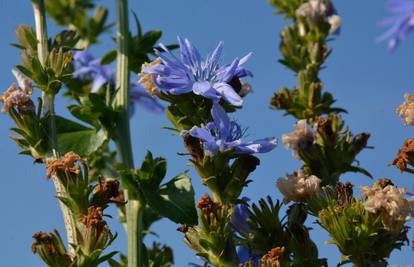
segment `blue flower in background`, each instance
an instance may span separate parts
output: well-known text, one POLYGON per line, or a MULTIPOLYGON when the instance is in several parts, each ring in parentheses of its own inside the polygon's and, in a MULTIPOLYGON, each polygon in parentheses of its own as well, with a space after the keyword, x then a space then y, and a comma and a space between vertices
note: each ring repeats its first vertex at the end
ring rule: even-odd
POLYGON ((109 67, 105 65, 101 65, 101 59, 95 59, 88 51, 84 50, 85 51, 78 51, 74 53, 74 57, 75 69, 73 76, 80 79, 92 81, 92 92, 96 92, 105 84, 110 82, 114 83, 114 77, 109 67))
POLYGON ((169 94, 178 95, 193 92, 193 93, 215 101, 222 99, 230 104, 237 106, 241 106, 243 101, 234 88, 229 84, 233 78, 241 78, 247 76, 252 76, 251 72, 241 66, 249 59, 251 53, 241 59, 236 59, 229 65, 220 66, 221 57, 223 48, 223 42, 220 42, 216 48, 205 60, 201 58, 199 51, 186 39, 178 38, 180 49, 180 59, 171 53, 165 46, 161 45, 162 49, 167 53, 162 53, 156 50, 156 54, 160 57, 162 64, 144 68, 142 72, 153 75, 155 84, 164 92, 169 94))
POLYGON ((390 0, 387 6, 388 11, 391 13, 391 16, 382 21, 380 25, 389 27, 389 30, 379 37, 378 41, 383 41, 388 40, 388 45, 390 50, 394 50, 398 45, 402 41, 406 38, 407 34, 413 29, 414 25, 414 0, 390 0))
MULTIPOLYGON (((157 114, 163 113, 165 109, 163 105, 159 103, 158 98, 155 97, 151 95, 139 84, 131 83, 130 92, 130 98, 132 103, 136 103, 147 110, 157 114)), ((133 115, 135 111, 135 105, 131 105, 131 115, 133 115)))
MULTIPOLYGON (((233 213, 231 219, 230 218, 231 223, 238 233, 243 234, 247 234, 251 232, 251 229, 248 223, 248 219, 251 213, 250 212, 247 202, 251 199, 244 196, 242 200, 247 203, 240 204, 236 205, 233 213)), ((261 258, 261 256, 257 254, 252 252, 249 248, 243 246, 239 246, 237 250, 238 257, 241 264, 247 263, 249 260, 253 261, 254 265, 258 266, 259 261, 261 258)))
MULTIPOLYGON (((92 87, 91 92, 96 93, 103 86, 109 83, 115 87, 115 78, 109 66, 101 64, 101 59, 96 59, 86 50, 84 51, 75 51, 74 56, 75 70, 73 74, 74 77, 83 80, 92 82, 92 87)), ((155 113, 162 113, 165 107, 161 105, 158 98, 151 95, 139 84, 135 83, 131 83, 130 86, 131 112, 131 117, 135 111, 135 104, 137 104, 149 111, 155 113)))
MULTIPOLYGON (((234 211, 230 220, 230 221, 233 226, 237 231, 237 232, 245 234, 251 232, 251 229, 248 223, 248 219, 250 215, 250 212, 248 204, 243 203, 235 206, 234 211)), ((250 199, 246 197, 241 198, 244 202, 248 202, 250 199)))
POLYGON ((276 147, 277 141, 275 138, 266 138, 244 143, 242 142, 242 138, 245 132, 235 121, 231 121, 223 108, 218 103, 214 103, 211 111, 213 122, 208 123, 204 128, 194 127, 188 131, 183 131, 183 134, 188 134, 203 141, 204 145, 204 151, 206 155, 212 156, 219 152, 223 152, 233 150, 238 154, 266 153, 272 150, 276 147))

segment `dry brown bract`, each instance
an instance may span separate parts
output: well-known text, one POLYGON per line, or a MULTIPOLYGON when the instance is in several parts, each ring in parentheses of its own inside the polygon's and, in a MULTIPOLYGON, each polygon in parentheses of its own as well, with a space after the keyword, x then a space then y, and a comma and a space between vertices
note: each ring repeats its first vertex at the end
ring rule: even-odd
POLYGON ((398 107, 396 111, 397 113, 403 120, 404 125, 414 125, 414 96, 409 93, 405 93, 404 96, 405 102, 398 107))
POLYGON ((410 161, 410 157, 414 157, 414 139, 408 139, 404 142, 404 146, 400 149, 399 150, 396 157, 390 165, 394 165, 398 167, 399 168, 401 172, 403 172, 407 169, 407 165, 410 161))
MULTIPOLYGON (((153 79, 153 75, 149 73, 145 73, 141 71, 140 75, 139 73, 140 79, 138 82, 143 85, 148 92, 152 95, 156 95, 158 92, 157 86, 155 84, 153 79)), ((161 60, 162 59, 158 58, 157 59, 149 63, 144 63, 141 68, 142 70, 146 68, 155 66, 161 64, 161 60)))
POLYGON ((47 174, 48 178, 60 172, 68 172, 76 174, 78 174, 80 170, 79 166, 77 166, 75 162, 82 161, 81 157, 75 153, 73 152, 68 152, 62 157, 58 159, 51 159, 46 161, 47 169, 47 174))
POLYGON ((294 131, 288 134, 286 134, 282 136, 282 140, 284 144, 287 149, 291 149, 293 150, 293 154, 296 158, 300 158, 299 157, 298 151, 305 149, 311 145, 314 142, 315 134, 312 128, 307 124, 306 120, 301 120, 297 122, 294 127, 294 131))
POLYGON ((285 197, 283 202, 287 203, 291 201, 304 201, 308 199, 315 194, 319 189, 319 185, 321 181, 319 178, 313 175, 307 177, 302 169, 292 174, 277 180, 277 186, 281 192, 285 197))
POLYGON ((276 247, 272 249, 266 254, 261 258, 261 263, 269 265, 269 263, 271 267, 278 267, 280 266, 283 259, 283 254, 285 250, 285 248, 283 247, 276 247))
POLYGON ((391 184, 383 183, 379 180, 371 187, 365 186, 361 187, 361 194, 366 197, 366 200, 364 206, 368 212, 377 214, 381 216, 382 222, 385 228, 397 231, 401 230, 405 222, 411 219, 411 207, 409 201, 404 197, 407 191, 406 189, 397 187, 391 184))

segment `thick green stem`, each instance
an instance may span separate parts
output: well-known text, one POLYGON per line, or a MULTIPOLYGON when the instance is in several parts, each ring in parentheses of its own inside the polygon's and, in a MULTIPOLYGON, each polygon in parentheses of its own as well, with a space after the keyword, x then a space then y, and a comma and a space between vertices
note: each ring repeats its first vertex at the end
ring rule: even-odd
MULTIPOLYGON (((117 56, 117 67, 116 86, 117 94, 115 99, 114 106, 119 115, 117 127, 117 136, 116 145, 122 161, 125 167, 129 169, 134 168, 129 119, 129 106, 130 102, 129 89, 130 80, 129 73, 129 31, 128 4, 128 0, 117 0, 117 23, 118 27, 117 36, 118 47, 117 56)), ((132 199, 128 192, 124 192, 127 199, 126 209, 127 227, 128 249, 128 267, 139 267, 143 266, 142 228, 142 219, 145 206, 142 200, 136 199, 132 199)))
MULTIPOLYGON (((36 35, 38 42, 37 50, 39 59, 44 68, 45 64, 48 55, 48 43, 47 28, 44 1, 42 0, 34 0, 33 5, 36 31, 36 35)), ((48 116, 49 120, 49 129, 48 134, 51 150, 49 153, 49 158, 54 158, 58 157, 58 148, 56 130, 56 125, 54 105, 54 95, 50 95, 43 91, 42 94, 42 112, 44 116, 48 116)), ((67 234, 67 238, 69 245, 68 247, 70 252, 74 252, 72 245, 77 245, 76 234, 75 220, 71 211, 61 201, 60 203, 61 209, 67 234)), ((66 194, 66 190, 63 185, 57 177, 53 177, 54 185, 58 196, 63 196, 66 194)))

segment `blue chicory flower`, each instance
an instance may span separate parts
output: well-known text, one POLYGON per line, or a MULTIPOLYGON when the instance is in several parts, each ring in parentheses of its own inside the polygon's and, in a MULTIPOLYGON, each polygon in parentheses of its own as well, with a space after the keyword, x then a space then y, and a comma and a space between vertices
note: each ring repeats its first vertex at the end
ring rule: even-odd
POLYGON ((242 265, 250 261, 252 261, 254 265, 255 266, 259 266, 259 262, 261 258, 261 256, 253 252, 248 248, 241 246, 237 248, 237 254, 239 258, 239 261, 242 265))
MULTIPOLYGON (((115 86, 115 77, 109 66, 101 64, 101 59, 95 59, 88 51, 84 50, 85 51, 75 51, 74 56, 75 69, 73 77, 92 82, 92 87, 91 92, 95 93, 104 85, 109 83, 115 86)), ((158 98, 151 95, 146 91, 144 87, 136 83, 131 83, 130 86, 131 112, 131 117, 134 113, 135 109, 135 104, 137 104, 149 111, 155 113, 161 113, 164 111, 164 107, 159 102, 158 98)))
POLYGON ((245 132, 235 121, 231 121, 222 106, 215 102, 211 111, 213 122, 208 123, 204 128, 194 127, 188 131, 183 131, 183 134, 188 134, 203 141, 204 145, 204 151, 206 155, 212 156, 219 152, 223 152, 233 150, 237 154, 267 153, 275 148, 277 144, 276 138, 266 138, 244 143, 242 142, 242 138, 245 132))
POLYGON ((391 16, 382 21, 380 25, 389 27, 389 30, 384 33, 383 35, 378 38, 378 41, 383 41, 388 40, 388 46, 390 50, 394 50, 398 46, 400 42, 404 40, 409 32, 413 29, 414 25, 414 0, 390 0, 387 6, 388 11, 391 13, 391 16))
MULTIPOLYGON (((244 203, 242 203, 235 206, 234 211, 230 219, 231 225, 235 228, 237 232, 244 234, 250 233, 251 229, 248 223, 248 219, 251 213, 249 209, 249 208, 248 204, 244 203)), ((250 199, 246 197, 241 198, 244 202, 248 202, 250 199)))
POLYGON ((250 71, 241 66, 250 58, 251 53, 241 59, 235 59, 231 64, 220 66, 221 57, 223 48, 223 42, 220 42, 214 51, 203 61, 198 50, 192 45, 188 39, 181 40, 178 36, 178 41, 180 48, 180 58, 171 53, 163 44, 159 45, 167 53, 162 53, 156 49, 155 53, 159 56, 162 63, 157 65, 144 68, 141 72, 153 75, 154 82, 160 90, 168 94, 177 95, 193 92, 193 93, 215 101, 222 99, 232 105, 237 106, 242 106, 243 100, 229 83, 235 78, 240 78, 253 75, 250 71))
POLYGON ((109 67, 101 64, 101 59, 95 59, 88 51, 84 50, 85 51, 76 51, 74 54, 74 61, 76 70, 73 74, 74 77, 79 79, 88 80, 92 81, 92 92, 96 92, 105 84, 110 82, 114 84, 114 76, 109 67))

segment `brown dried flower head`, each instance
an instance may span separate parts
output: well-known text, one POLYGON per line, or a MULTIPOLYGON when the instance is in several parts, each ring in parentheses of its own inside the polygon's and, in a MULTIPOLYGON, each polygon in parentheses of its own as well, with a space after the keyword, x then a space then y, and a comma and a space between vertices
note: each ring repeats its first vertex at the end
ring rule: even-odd
POLYGON ((21 111, 25 111, 34 112, 34 105, 31 100, 31 96, 33 93, 33 87, 31 81, 21 73, 13 69, 12 71, 17 81, 17 85, 13 83, 0 98, 0 102, 3 102, 2 112, 9 112, 11 108, 17 107, 21 111))
POLYGON ((414 125, 414 96, 409 93, 405 93, 404 96, 405 102, 399 106, 396 110, 397 114, 403 119, 403 124, 406 125, 414 125))
POLYGON ((189 155, 197 162, 200 163, 203 161, 204 157, 204 152, 202 143, 200 140, 200 139, 190 136, 192 135, 187 134, 183 136, 185 146, 188 151, 189 155))
POLYGON ((315 137, 315 134, 312 128, 307 124, 306 120, 300 120, 294 126, 294 131, 288 134, 286 134, 282 136, 282 140, 287 150, 288 149, 292 149, 294 157, 299 158, 299 156, 298 151, 303 150, 311 146, 314 141, 315 137))
POLYGON ((47 174, 48 178, 61 172, 67 172, 75 174, 79 174, 80 170, 80 167, 75 163, 79 161, 83 162, 80 156, 73 152, 68 152, 62 157, 58 159, 51 159, 46 161, 47 169, 47 174))
POLYGON ((201 210, 202 214, 208 214, 212 213, 216 214, 218 210, 222 209, 221 208, 221 204, 217 202, 214 202, 207 193, 199 200, 199 201, 197 204, 197 208, 199 208, 201 210))
POLYGON ((272 249, 266 254, 261 258, 261 263, 264 264, 265 264, 265 266, 277 267, 281 266, 283 260, 283 256, 285 249, 284 247, 276 247, 272 249))
POLYGON ((394 165, 398 167, 399 168, 401 172, 403 172, 407 170, 407 166, 410 162, 410 158, 412 161, 414 158, 414 139, 408 139, 404 142, 404 146, 400 149, 399 150, 395 159, 388 165, 394 165))
POLYGON ((366 197, 364 206, 367 211, 381 216, 382 222, 386 229, 400 231, 404 225, 404 223, 411 219, 411 215, 412 209, 409 201, 404 197, 407 191, 405 188, 398 188, 392 184, 388 183, 387 180, 379 180, 371 187, 365 186, 361 187, 361 194, 366 197))
POLYGON ((342 207, 344 207, 351 203, 351 202, 353 198, 353 184, 349 182, 345 183, 338 182, 336 185, 336 194, 337 206, 342 207))
POLYGON ((315 194, 319 189, 319 185, 321 181, 319 178, 313 175, 307 177, 302 169, 292 174, 277 180, 277 186, 280 191, 284 196, 284 202, 287 203, 291 201, 295 201, 300 202, 305 201, 315 194))
POLYGON ((98 183, 93 190, 93 198, 96 202, 93 203, 96 205, 105 208, 110 203, 121 204, 125 202, 124 197, 122 193, 123 191, 119 189, 119 185, 120 185, 119 181, 114 179, 106 179, 103 181, 100 179, 98 179, 98 183))
MULTIPOLYGON (((141 71, 141 73, 139 75, 140 78, 138 82, 143 85, 148 92, 152 95, 157 95, 158 91, 158 89, 154 82, 154 79, 153 74, 148 73, 141 71)), ((157 59, 153 61, 148 63, 144 63, 141 68, 141 70, 144 70, 145 68, 152 67, 158 65, 162 63, 160 58, 157 58, 157 59)))
POLYGON ((92 206, 88 208, 88 212, 87 215, 83 215, 80 219, 80 221, 88 228, 95 228, 97 233, 101 233, 103 230, 107 225, 104 219, 103 218, 103 209, 100 207, 94 207, 92 206))

